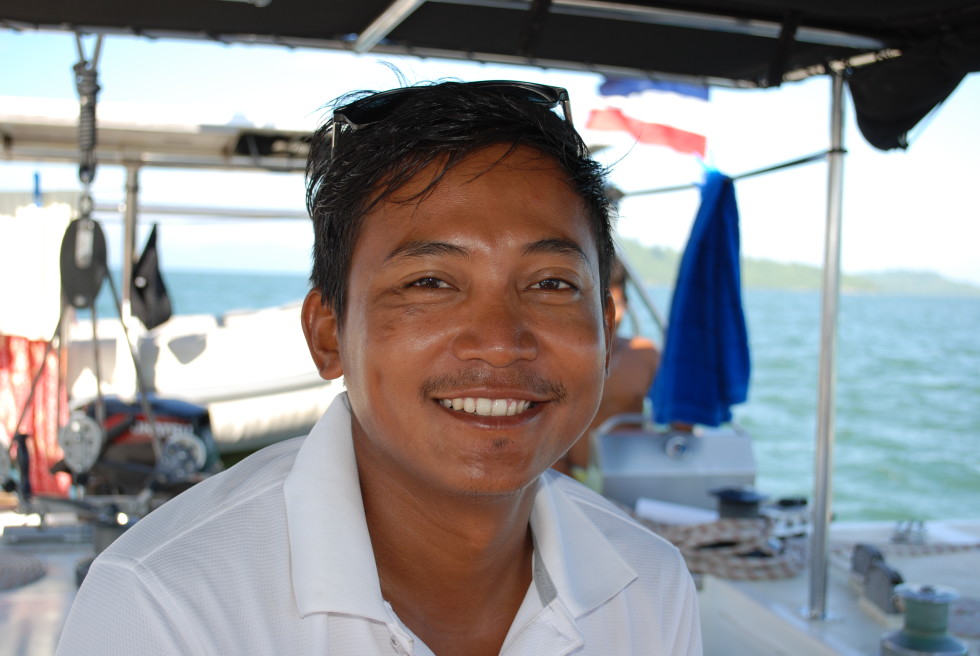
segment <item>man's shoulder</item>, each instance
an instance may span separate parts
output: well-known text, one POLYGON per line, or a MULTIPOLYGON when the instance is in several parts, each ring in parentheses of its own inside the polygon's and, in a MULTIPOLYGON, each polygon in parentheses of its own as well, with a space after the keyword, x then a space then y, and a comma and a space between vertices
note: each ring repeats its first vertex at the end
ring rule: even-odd
POLYGON ((634 351, 658 351, 656 344, 650 339, 642 335, 635 335, 627 339, 627 343, 630 349, 634 351))
POLYGON ((653 341, 643 336, 634 336, 629 339, 628 346, 631 359, 646 367, 655 368, 659 366, 660 356, 660 351, 653 341))
POLYGON ((259 484, 265 481, 281 480, 290 470, 300 449, 308 436, 301 436, 272 444, 252 453, 228 469, 217 474, 190 490, 201 489, 213 493, 232 493, 243 479, 259 484), (209 486, 214 489, 208 490, 209 486))
POLYGON ((636 552, 673 560, 680 557, 679 552, 671 543, 642 524, 632 517, 628 508, 614 502, 575 480, 555 472, 550 472, 551 484, 556 493, 560 494, 572 502, 618 551, 631 553, 636 552))
POLYGON ((263 448, 226 470, 214 475, 171 499, 139 521, 112 545, 113 555, 127 559, 142 560, 169 546, 180 548, 180 544, 191 537, 209 535, 211 540, 224 534, 233 540, 241 538, 235 534, 235 526, 251 525, 260 535, 264 530, 262 523, 275 524, 285 520, 272 510, 281 506, 281 490, 284 479, 291 469, 304 438, 295 438, 263 448), (204 527, 211 529, 204 532, 198 530, 204 527))
POLYGON ((261 449, 251 454, 228 469, 217 474, 191 488, 163 506, 163 508, 180 501, 180 505, 200 505, 206 500, 211 507, 201 510, 220 511, 226 504, 235 505, 251 497, 262 495, 270 487, 280 486, 295 462, 296 456, 306 437, 299 437, 274 444, 261 449))
MULTIPOLYGON (((594 533, 591 528, 575 516, 581 514, 602 536, 566 561, 563 584, 574 589, 581 584, 580 590, 603 589, 604 584, 612 584, 618 592, 611 596, 603 596, 606 600, 619 599, 619 603, 601 603, 578 617, 577 621, 589 644, 588 653, 600 653, 607 644, 631 644, 647 653, 700 654, 697 599, 693 581, 679 549, 632 518, 627 510, 573 480, 554 472, 544 483, 550 487, 556 505, 572 504, 577 511, 564 514, 575 534, 569 535, 560 530, 563 539, 572 543, 568 550, 564 544, 562 550, 572 552, 583 534, 594 533)), ((577 597, 571 594, 573 607, 577 597)))
POLYGON ((626 581, 623 591, 631 601, 632 608, 641 614, 664 612, 660 605, 666 599, 672 600, 669 605, 676 611, 679 607, 691 603, 693 582, 683 556, 677 547, 631 517, 628 510, 612 502, 576 481, 555 473, 547 483, 551 488, 557 504, 572 504, 577 512, 565 515, 565 519, 571 519, 566 527, 559 529, 564 543, 563 551, 579 549, 568 566, 568 576, 572 579, 579 579, 584 563, 589 562, 590 571, 602 571, 607 580, 626 581), (600 542, 588 542, 596 538, 581 538, 586 534, 593 533, 593 526, 600 542), (572 515, 581 515, 585 520, 575 520, 572 515), (569 535, 564 531, 574 531, 576 535, 569 535))

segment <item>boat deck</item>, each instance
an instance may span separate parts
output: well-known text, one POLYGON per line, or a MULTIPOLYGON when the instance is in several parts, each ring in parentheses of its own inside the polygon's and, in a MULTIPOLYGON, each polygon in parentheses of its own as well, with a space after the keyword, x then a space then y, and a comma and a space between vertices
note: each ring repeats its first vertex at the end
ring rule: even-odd
MULTIPOLYGON (((818 621, 805 620, 802 609, 808 604, 808 576, 806 572, 792 578, 768 581, 732 581, 705 575, 700 596, 706 656, 765 656, 771 654, 864 656, 878 653, 882 634, 901 627, 901 615, 886 616, 862 600, 849 572, 851 549, 856 542, 874 544, 882 550, 887 564, 900 572, 906 582, 953 587, 962 597, 951 613, 951 627, 967 628, 956 637, 967 645, 970 655, 980 655, 980 521, 962 522, 937 522, 929 524, 927 545, 888 545, 893 524, 831 525, 832 552, 827 607, 831 619, 818 621)), ((23 527, 8 528, 0 542, 0 567, 5 554, 31 555, 45 565, 46 574, 30 584, 0 591, 0 656, 52 656, 76 590, 76 565, 93 554, 92 540, 76 527, 55 525, 46 529, 23 527)), ((23 523, 23 516, 0 512, 4 524, 23 523)))
POLYGON ((700 601, 706 656, 764 656, 772 654, 865 656, 879 653, 882 635, 903 627, 902 614, 887 615, 861 596, 861 587, 852 580, 850 562, 853 545, 860 543, 874 545, 881 551, 888 566, 899 572, 905 583, 953 588, 961 596, 950 608, 950 632, 967 647, 969 655, 980 654, 980 521, 964 522, 937 522, 927 524, 927 538, 925 544, 892 544, 890 540, 895 525, 882 523, 831 525, 831 553, 826 604, 827 620, 808 620, 804 611, 809 603, 809 573, 805 571, 794 578, 766 581, 735 581, 706 576, 703 581, 700 601))
POLYGON ((78 530, 79 526, 67 527, 53 526, 43 529, 33 526, 23 526, 25 517, 4 511, 0 516, 3 535, 0 539, 0 574, 6 562, 8 568, 20 568, 32 558, 43 565, 45 573, 35 581, 19 586, 0 590, 0 656, 53 656, 68 611, 76 595, 76 566, 94 554, 90 533, 78 530))

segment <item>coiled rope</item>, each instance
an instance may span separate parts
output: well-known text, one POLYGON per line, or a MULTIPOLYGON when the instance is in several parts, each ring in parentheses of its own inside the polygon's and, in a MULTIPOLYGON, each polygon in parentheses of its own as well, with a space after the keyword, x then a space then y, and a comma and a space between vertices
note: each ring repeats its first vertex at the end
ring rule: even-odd
POLYGON ((638 521, 677 546, 681 552, 691 572, 697 574, 710 574, 721 578, 741 580, 771 580, 795 577, 807 566, 807 538, 803 535, 779 537, 776 530, 778 524, 770 518, 754 518, 750 519, 724 518, 714 522, 690 525, 678 525, 664 524, 637 517, 638 521))

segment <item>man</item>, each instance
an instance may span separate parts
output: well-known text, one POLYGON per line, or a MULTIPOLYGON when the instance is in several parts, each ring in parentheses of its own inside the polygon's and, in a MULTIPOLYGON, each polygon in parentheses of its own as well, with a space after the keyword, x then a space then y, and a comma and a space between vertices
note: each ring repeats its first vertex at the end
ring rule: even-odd
POLYGON ((486 82, 415 87, 361 97, 335 110, 333 120, 315 134, 308 169, 308 204, 315 227, 313 287, 302 310, 303 328, 319 373, 328 379, 343 375, 347 388, 306 438, 275 444, 183 494, 142 520, 101 556, 88 574, 66 626, 59 654, 534 654, 700 654, 696 594, 678 551, 581 486, 547 469, 582 434, 599 402, 614 311, 605 292, 612 246, 600 172, 570 124, 565 90, 524 83, 486 82))
MULTIPOLYGON (((641 335, 621 337, 616 334, 613 339, 610 361, 599 408, 585 434, 570 448, 565 457, 555 464, 555 469, 574 476, 597 490, 602 487, 598 472, 591 468, 591 435, 604 422, 614 416, 627 413, 638 414, 643 412, 645 399, 655 377, 659 364, 660 354, 655 344, 649 339, 641 335)), ((610 279, 609 290, 615 306, 615 330, 619 328, 628 306, 625 268, 618 258, 613 263, 610 279)))

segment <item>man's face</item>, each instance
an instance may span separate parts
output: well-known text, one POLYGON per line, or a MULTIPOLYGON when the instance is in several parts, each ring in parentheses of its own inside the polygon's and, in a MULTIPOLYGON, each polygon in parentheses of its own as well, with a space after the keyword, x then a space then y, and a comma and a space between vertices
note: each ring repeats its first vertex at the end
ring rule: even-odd
MULTIPOLYGON (((599 406, 614 308, 601 294, 595 241, 585 205, 566 183, 555 161, 523 146, 498 163, 507 146, 482 150, 457 165, 421 202, 383 203, 365 216, 352 259, 346 313, 338 335, 338 355, 352 407, 355 444, 361 475, 384 475, 389 481, 457 494, 509 494, 524 488, 549 466, 583 433, 599 406)), ((424 188, 434 171, 423 170, 397 197, 404 198, 424 188)))

